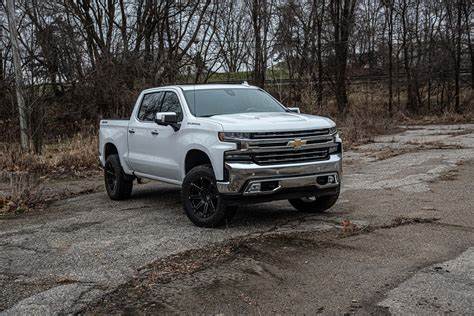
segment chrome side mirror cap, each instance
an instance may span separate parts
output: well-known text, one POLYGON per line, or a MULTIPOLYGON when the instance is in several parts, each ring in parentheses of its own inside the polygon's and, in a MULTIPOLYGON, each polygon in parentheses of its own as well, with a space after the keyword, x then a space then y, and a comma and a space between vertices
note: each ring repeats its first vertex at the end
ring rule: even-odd
POLYGON ((155 115, 155 123, 159 125, 167 126, 171 126, 176 132, 179 128, 178 119, 178 117, 177 113, 173 112, 157 112, 155 115))
POLYGON ((287 107, 288 111, 290 112, 297 113, 301 113, 300 108, 298 107, 287 107))

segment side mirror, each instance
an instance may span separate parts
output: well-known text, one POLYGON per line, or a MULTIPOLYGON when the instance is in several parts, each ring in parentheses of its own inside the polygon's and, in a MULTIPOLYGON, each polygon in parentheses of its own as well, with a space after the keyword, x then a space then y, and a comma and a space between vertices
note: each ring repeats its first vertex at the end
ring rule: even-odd
POLYGON ((301 113, 299 107, 287 107, 288 111, 290 112, 297 113, 301 113))
POLYGON ((176 132, 179 128, 178 121, 178 117, 176 113, 174 112, 157 112, 155 116, 155 121, 158 125, 169 126, 171 126, 176 132))

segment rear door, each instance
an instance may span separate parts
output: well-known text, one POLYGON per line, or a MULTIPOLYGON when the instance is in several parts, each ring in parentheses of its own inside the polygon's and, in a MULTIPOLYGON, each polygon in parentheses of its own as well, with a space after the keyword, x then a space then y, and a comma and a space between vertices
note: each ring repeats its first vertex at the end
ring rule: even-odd
POLYGON ((162 91, 146 93, 142 98, 139 109, 130 119, 128 130, 128 159, 133 171, 148 174, 153 174, 156 168, 159 168, 156 162, 156 157, 154 157, 155 150, 153 149, 155 140, 158 133, 158 126, 154 121, 155 113, 159 111, 161 104, 161 100, 164 94, 162 91))

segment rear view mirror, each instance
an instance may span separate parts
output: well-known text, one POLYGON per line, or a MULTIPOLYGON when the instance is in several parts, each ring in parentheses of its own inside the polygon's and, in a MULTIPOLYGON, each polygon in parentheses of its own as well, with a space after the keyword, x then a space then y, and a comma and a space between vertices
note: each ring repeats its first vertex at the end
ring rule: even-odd
POLYGON ((174 112, 157 112, 155 116, 155 121, 158 125, 169 126, 167 125, 171 126, 176 132, 179 128, 178 123, 178 117, 176 113, 174 112))

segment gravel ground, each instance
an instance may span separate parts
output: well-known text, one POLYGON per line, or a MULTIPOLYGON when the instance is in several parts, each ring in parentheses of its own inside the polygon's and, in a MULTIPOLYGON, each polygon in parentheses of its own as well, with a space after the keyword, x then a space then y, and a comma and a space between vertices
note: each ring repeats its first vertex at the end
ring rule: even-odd
POLYGON ((377 137, 374 142, 346 153, 343 190, 340 200, 329 213, 322 215, 307 215, 295 212, 286 201, 242 207, 233 223, 224 229, 205 229, 194 227, 183 214, 179 201, 179 190, 163 184, 151 183, 136 187, 131 201, 111 202, 102 191, 56 202, 42 213, 0 220, 0 309, 6 314, 18 314, 155 312, 188 313, 395 313, 443 313, 472 314, 474 298, 473 254, 474 240, 474 125, 470 125, 410 126, 400 134, 377 137), (343 220, 350 225, 341 226, 343 220))

